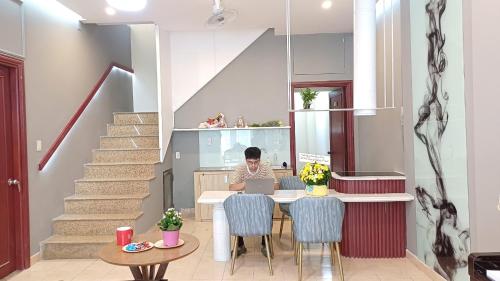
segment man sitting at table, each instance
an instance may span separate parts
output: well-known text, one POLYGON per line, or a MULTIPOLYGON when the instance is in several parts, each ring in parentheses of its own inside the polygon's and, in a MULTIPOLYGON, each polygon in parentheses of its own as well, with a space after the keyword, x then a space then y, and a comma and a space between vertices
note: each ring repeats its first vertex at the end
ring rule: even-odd
MULTIPOLYGON (((274 179, 274 189, 279 189, 279 185, 274 174, 272 169, 269 164, 260 161, 261 154, 261 150, 256 147, 249 147, 244 151, 246 163, 241 164, 237 166, 231 176, 230 182, 229 189, 233 191, 245 191, 245 184, 246 180, 251 179, 261 179, 270 178, 274 179)), ((246 246, 245 248, 243 237, 238 237, 238 243, 237 256, 247 252, 246 246)), ((264 237, 262 237, 261 247, 261 251, 264 256, 268 255, 267 254, 265 246, 264 237)))

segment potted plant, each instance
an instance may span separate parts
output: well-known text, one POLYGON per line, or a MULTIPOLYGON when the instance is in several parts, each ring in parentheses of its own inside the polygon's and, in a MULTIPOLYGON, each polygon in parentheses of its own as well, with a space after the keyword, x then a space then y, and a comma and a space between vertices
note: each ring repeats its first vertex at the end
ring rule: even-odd
POLYGON ((326 196, 328 193, 328 189, 327 185, 331 177, 331 173, 330 168, 326 165, 315 163, 307 163, 301 171, 299 175, 301 180, 306 184, 306 194, 314 196, 326 196))
POLYGON ((312 102, 316 97, 318 94, 318 92, 313 90, 309 88, 307 88, 300 91, 302 92, 300 92, 303 102, 303 108, 306 109, 310 109, 312 102))
POLYGON ((164 246, 168 247, 172 247, 177 245, 179 240, 179 231, 183 224, 183 220, 180 212, 177 212, 174 208, 170 208, 164 213, 163 217, 158 224, 159 227, 162 232, 163 236, 163 242, 164 246))

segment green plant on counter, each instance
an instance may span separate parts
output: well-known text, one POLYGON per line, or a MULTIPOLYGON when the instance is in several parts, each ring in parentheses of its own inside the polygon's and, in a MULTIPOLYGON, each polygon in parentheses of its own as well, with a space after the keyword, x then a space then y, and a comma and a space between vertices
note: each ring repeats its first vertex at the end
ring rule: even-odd
POLYGON ((311 89, 310 88, 306 88, 306 89, 301 90, 300 94, 302 98, 303 102, 303 108, 306 109, 310 109, 312 102, 317 96, 318 94, 318 92, 311 89))
POLYGON ((163 217, 157 225, 158 225, 161 231, 173 231, 178 230, 182 227, 183 223, 183 220, 180 212, 177 212, 174 208, 170 208, 164 213, 163 217))

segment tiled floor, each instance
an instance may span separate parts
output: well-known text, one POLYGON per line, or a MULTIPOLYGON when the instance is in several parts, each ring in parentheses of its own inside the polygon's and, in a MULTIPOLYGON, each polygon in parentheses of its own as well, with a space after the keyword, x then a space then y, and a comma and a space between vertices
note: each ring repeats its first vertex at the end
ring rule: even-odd
MULTIPOLYGON (((212 230, 210 222, 196 222, 192 219, 186 219, 182 232, 193 233, 200 241, 200 248, 187 258, 171 263, 165 276, 170 281, 193 280, 297 280, 297 268, 293 262, 293 252, 290 246, 290 233, 289 222, 287 222, 282 239, 278 240, 279 221, 274 223, 274 241, 275 257, 272 262, 275 275, 269 276, 267 261, 260 253, 260 238, 245 239, 249 252, 237 259, 233 276, 229 275, 230 263, 212 261, 212 230)), ((128 268, 111 265, 98 260, 54 260, 52 261, 40 261, 27 270, 10 276, 7 281, 52 281, 131 280, 132 278, 128 268)), ((358 259, 342 258, 346 281, 391 281, 395 280, 408 281, 417 281, 431 280, 407 259, 358 259)), ((303 280, 339 280, 336 264, 332 270, 328 248, 318 245, 310 245, 309 249, 304 251, 303 280)))

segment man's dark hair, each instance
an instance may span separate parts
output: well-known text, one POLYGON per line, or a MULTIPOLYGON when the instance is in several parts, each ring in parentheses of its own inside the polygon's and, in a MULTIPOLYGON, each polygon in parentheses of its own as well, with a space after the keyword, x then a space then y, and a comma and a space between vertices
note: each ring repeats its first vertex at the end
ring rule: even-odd
POLYGON ((261 155, 261 150, 257 147, 248 147, 245 151, 245 158, 248 159, 260 159, 261 155))

